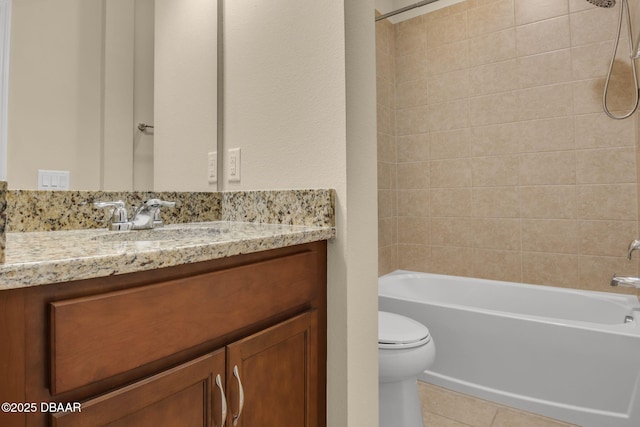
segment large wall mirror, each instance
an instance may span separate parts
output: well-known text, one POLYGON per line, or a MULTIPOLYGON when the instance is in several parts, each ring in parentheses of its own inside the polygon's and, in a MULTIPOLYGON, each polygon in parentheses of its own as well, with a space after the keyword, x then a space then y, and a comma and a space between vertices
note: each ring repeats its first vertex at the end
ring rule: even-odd
POLYGON ((6 161, 6 178, 11 189, 37 189, 39 170, 70 171, 70 190, 86 190, 216 191, 218 184, 210 179, 208 153, 218 151, 218 33, 221 29, 218 0, 21 0, 8 0, 11 6, 6 161))

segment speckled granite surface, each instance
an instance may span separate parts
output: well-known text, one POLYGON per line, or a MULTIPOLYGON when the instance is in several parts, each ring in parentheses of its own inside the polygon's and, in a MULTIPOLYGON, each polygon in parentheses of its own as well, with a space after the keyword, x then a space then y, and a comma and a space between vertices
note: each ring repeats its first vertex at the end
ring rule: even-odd
POLYGON ((114 275, 191 263, 289 246, 333 238, 334 232, 332 227, 294 226, 289 225, 228 222, 212 222, 170 226, 151 231, 141 240, 129 240, 131 235, 139 232, 110 232, 106 230, 76 230, 49 232, 7 233, 7 243, 6 262, 0 266, 0 290, 10 289, 114 275), (175 228, 192 228, 200 231, 189 231, 173 238, 166 237, 175 228), (151 240, 154 231, 160 231, 165 234, 159 240, 151 240), (218 232, 207 232, 207 228, 214 229, 218 232), (122 239, 116 238, 114 233, 122 235, 122 239))
POLYGON ((335 226, 334 204, 335 194, 334 190, 277 190, 273 191, 260 191, 228 192, 222 193, 222 220, 297 225, 335 226))
POLYGON ((177 208, 162 209, 162 220, 167 224, 208 221, 216 221, 221 219, 221 193, 197 192, 114 192, 92 191, 56 191, 10 190, 7 194, 7 232, 71 230, 105 228, 108 211, 94 207, 93 202, 123 200, 130 214, 146 200, 153 198, 178 202, 177 208))
POLYGON ((6 199, 7 195, 7 182, 3 181, 0 181, 0 263, 4 262, 5 258, 6 224, 6 209, 7 203, 6 199))
POLYGON ((0 290, 47 284, 127 273, 214 259, 328 239, 335 237, 334 190, 303 190, 212 193, 159 193, 51 192, 10 190, 7 194, 7 225, 5 263, 0 265, 0 290), (94 208, 92 202, 99 200, 124 200, 128 206, 139 205, 142 200, 158 197, 165 200, 181 200, 180 208, 163 210, 163 220, 169 225, 161 229, 148 231, 109 232, 101 222, 104 213, 94 208), (177 235, 173 231, 177 228, 185 229, 177 235))

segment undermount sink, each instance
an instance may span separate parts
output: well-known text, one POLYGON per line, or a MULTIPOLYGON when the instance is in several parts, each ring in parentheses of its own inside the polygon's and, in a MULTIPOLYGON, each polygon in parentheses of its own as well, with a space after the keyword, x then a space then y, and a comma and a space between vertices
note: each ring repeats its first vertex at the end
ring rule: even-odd
POLYGON ((216 227, 201 227, 187 226, 185 227, 173 227, 126 231, 120 231, 110 232, 93 237, 94 240, 113 242, 159 241, 166 241, 192 239, 215 239, 219 238, 229 231, 228 228, 216 227))

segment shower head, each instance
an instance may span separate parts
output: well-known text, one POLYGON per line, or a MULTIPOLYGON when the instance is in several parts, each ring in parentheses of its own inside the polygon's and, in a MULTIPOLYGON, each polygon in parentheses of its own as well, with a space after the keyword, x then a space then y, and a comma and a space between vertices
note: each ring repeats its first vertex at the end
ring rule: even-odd
POLYGON ((614 6, 616 2, 615 0, 586 0, 590 3, 596 6, 604 8, 610 8, 614 6))

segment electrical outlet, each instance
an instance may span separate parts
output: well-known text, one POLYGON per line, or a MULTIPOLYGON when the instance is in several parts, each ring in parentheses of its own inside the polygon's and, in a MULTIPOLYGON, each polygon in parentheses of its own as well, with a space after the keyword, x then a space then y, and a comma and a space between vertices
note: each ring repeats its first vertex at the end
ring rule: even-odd
POLYGON ((209 152, 208 155, 208 182, 211 183, 216 183, 217 181, 217 152, 209 152))
POLYGON ((228 149, 228 182, 241 182, 241 149, 239 148, 228 149))

